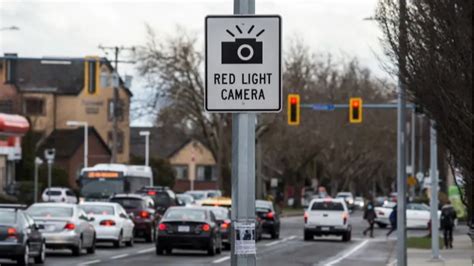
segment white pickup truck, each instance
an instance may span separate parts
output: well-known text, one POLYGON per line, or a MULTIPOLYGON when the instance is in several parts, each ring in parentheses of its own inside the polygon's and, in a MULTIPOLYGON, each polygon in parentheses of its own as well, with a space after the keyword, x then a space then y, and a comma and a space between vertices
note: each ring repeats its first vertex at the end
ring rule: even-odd
MULTIPOLYGON (((406 207, 406 220, 407 228, 428 228, 428 224, 431 219, 431 215, 430 208, 428 205, 421 203, 408 203, 406 207)), ((376 207, 375 210, 377 217, 375 220, 376 223, 379 227, 384 228, 390 225, 389 217, 392 211, 395 204, 394 202, 389 202, 380 207, 376 207)), ((441 215, 441 211, 438 211, 438 221, 441 215)))
POLYGON ((316 236, 322 236, 331 235, 342 236, 342 241, 351 241, 351 228, 349 211, 344 199, 331 199, 327 198, 325 199, 313 199, 310 203, 304 215, 304 240, 307 241, 312 240, 316 236))

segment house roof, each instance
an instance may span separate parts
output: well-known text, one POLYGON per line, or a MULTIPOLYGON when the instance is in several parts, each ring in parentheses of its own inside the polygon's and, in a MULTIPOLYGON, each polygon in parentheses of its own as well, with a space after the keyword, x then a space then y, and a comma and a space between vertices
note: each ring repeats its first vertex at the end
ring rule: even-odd
MULTIPOLYGON (((53 58, 49 57, 37 58, 26 58, 8 55, 0 58, 2 60, 13 60, 13 82, 20 91, 27 92, 34 92, 51 93, 69 95, 76 95, 80 93, 84 87, 84 62, 85 58, 53 58)), ((107 65, 112 70, 113 68, 109 61, 105 58, 98 59, 107 65)), ((125 87, 122 79, 120 79, 121 87, 125 89, 128 94, 132 96, 131 91, 125 87)))
POLYGON ((165 127, 161 126, 159 127, 130 127, 130 154, 137 157, 144 157, 145 151, 145 137, 139 135, 139 131, 150 131, 150 157, 168 158, 190 141, 190 137, 180 129, 175 127, 169 126, 165 127))
MULTIPOLYGON (((42 156, 45 149, 50 148, 55 148, 57 158, 68 158, 72 156, 82 145, 84 140, 84 128, 77 128, 75 129, 57 129, 52 132, 46 139, 42 144, 38 150, 38 154, 42 156)), ((106 151, 110 154, 112 153, 107 145, 102 139, 94 127, 89 127, 88 130, 89 137, 94 134, 98 138, 100 142, 106 151)))

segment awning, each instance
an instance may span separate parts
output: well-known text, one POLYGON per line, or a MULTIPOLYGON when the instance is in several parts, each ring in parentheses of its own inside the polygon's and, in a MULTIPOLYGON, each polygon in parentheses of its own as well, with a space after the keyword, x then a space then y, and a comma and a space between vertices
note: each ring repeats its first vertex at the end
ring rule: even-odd
POLYGON ((29 124, 26 118, 22 116, 18 115, 12 115, 8 114, 0 113, 0 135, 2 134, 13 135, 22 135, 26 133, 29 129, 29 124))

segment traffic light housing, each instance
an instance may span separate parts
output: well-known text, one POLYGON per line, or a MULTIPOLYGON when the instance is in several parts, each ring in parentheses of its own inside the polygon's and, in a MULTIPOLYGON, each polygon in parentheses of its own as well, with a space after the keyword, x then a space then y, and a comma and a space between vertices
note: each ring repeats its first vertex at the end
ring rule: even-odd
POLYGON ((300 98, 299 94, 289 94, 288 97, 288 121, 288 125, 294 126, 298 126, 300 122, 300 98))
POLYGON ((363 102, 361 98, 350 98, 349 105, 349 119, 350 123, 361 123, 362 121, 362 109, 363 102))

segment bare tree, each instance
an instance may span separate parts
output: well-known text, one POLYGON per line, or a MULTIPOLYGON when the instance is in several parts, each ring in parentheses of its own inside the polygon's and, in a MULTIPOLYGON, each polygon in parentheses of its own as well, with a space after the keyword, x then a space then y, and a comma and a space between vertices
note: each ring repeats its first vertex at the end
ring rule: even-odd
MULTIPOLYGON (((425 114, 436 122, 436 127, 440 141, 448 150, 448 159, 451 166, 461 171, 464 179, 462 190, 467 201, 469 217, 472 217, 472 185, 473 173, 472 150, 473 123, 472 94, 472 0, 417 0, 410 2, 407 8, 407 24, 406 69, 402 70, 404 74, 402 82, 406 84, 412 100, 421 106, 425 114)), ((398 39, 399 21, 398 6, 396 1, 386 0, 380 0, 377 12, 377 17, 384 34, 383 41, 386 52, 393 64, 392 70, 395 74, 398 60, 401 56, 398 39)))

